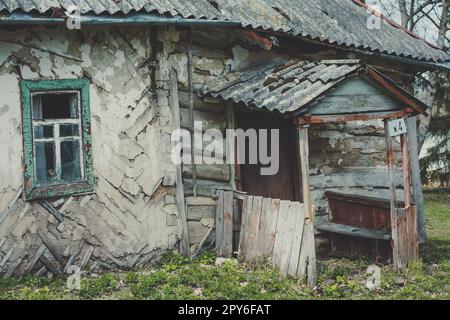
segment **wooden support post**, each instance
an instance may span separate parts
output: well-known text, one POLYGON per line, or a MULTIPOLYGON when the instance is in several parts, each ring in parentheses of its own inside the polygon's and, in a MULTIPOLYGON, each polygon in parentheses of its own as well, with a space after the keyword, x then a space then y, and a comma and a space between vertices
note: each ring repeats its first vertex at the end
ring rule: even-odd
POLYGON ((389 133, 389 129, 387 120, 384 124, 385 130, 385 136, 387 156, 387 161, 389 174, 390 198, 391 227, 392 235, 393 264, 395 270, 399 270, 403 267, 401 262, 400 251, 399 246, 400 246, 398 234, 398 212, 396 207, 397 203, 396 198, 395 173, 394 158, 393 145, 392 138, 389 133))
POLYGON ((402 164, 403 174, 404 198, 405 206, 406 208, 411 205, 412 199, 411 200, 410 178, 409 156, 407 145, 407 141, 406 134, 402 134, 400 137, 401 150, 402 154, 402 164))
POLYGON ((195 143, 194 120, 194 111, 193 74, 194 70, 193 66, 192 43, 192 30, 190 27, 188 30, 187 57, 188 55, 187 64, 188 76, 189 106, 189 118, 191 138, 191 160, 192 172, 193 192, 193 196, 196 197, 197 195, 197 174, 195 160, 195 153, 196 147, 195 143))
MULTIPOLYGON (((182 174, 182 165, 177 163, 176 168, 176 198, 177 206, 181 223, 182 231, 180 242, 180 251, 185 257, 190 257, 189 239, 188 230, 185 201, 184 196, 184 188, 182 174)), ((169 103, 171 107, 172 111, 172 117, 174 131, 176 129, 180 129, 180 112, 179 107, 178 86, 177 73, 175 69, 171 68, 169 73, 170 83, 170 92, 169 103)))
POLYGON ((215 237, 216 249, 221 253, 223 249, 223 226, 224 204, 224 190, 218 190, 218 197, 216 210, 215 225, 215 237))
POLYGON ((410 174, 410 161, 408 147, 407 134, 402 134, 400 137, 402 156, 403 180, 404 191, 405 213, 406 233, 401 236, 405 237, 406 251, 406 259, 407 263, 413 261, 418 258, 417 224, 417 220, 415 214, 415 207, 412 203, 411 191, 410 174))
POLYGON ((305 205, 309 219, 312 220, 313 216, 311 198, 310 184, 309 167, 309 156, 308 133, 308 126, 303 127, 299 127, 298 131, 300 162, 302 191, 303 197, 303 202, 305 205))
POLYGON ((233 249, 233 195, 233 191, 224 191, 224 199, 223 222, 223 243, 222 252, 221 252, 224 257, 232 257, 233 249))
MULTIPOLYGON (((226 109, 227 115, 227 129, 235 129, 235 116, 234 112, 233 105, 230 101, 229 103, 228 101, 226 109)), ((230 170, 230 185, 233 190, 236 190, 236 180, 235 167, 235 163, 231 163, 229 164, 230 170)), ((227 139, 226 144, 227 142, 226 152, 230 154, 229 158, 235 160, 235 143, 234 138, 231 142, 227 139)), ((227 157, 228 159, 228 155, 227 153, 227 157)))
POLYGON ((426 239, 426 231, 424 219, 424 202, 422 190, 422 183, 420 173, 419 158, 419 154, 417 138, 417 117, 411 117, 407 119, 407 125, 408 145, 410 156, 411 180, 415 206, 416 210, 417 225, 418 233, 418 239, 420 243, 424 243, 426 239))
MULTIPOLYGON (((306 246, 308 253, 308 284, 313 287, 317 281, 316 259, 315 250, 315 245, 313 221, 313 212, 311 196, 309 166, 309 149, 308 126, 298 126, 298 140, 300 164, 301 172, 300 171, 302 188, 304 208, 306 209, 307 218, 305 227, 307 246, 306 246)), ((303 214, 303 212, 299 212, 299 214, 303 214)))

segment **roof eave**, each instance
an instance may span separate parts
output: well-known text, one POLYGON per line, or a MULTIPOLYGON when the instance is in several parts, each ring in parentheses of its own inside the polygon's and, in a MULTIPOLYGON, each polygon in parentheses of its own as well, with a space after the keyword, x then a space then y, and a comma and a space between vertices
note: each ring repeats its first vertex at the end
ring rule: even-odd
MULTIPOLYGON (((224 20, 196 19, 188 19, 177 17, 167 17, 150 14, 135 13, 124 16, 109 16, 87 15, 82 15, 80 18, 80 23, 86 25, 104 25, 108 26, 131 25, 160 25, 195 26, 242 26, 239 22, 224 20)), ((25 13, 13 13, 5 16, 0 16, 0 25, 62 25, 66 24, 67 18, 63 17, 47 17, 43 15, 35 16, 25 13)))
POLYGON ((371 79, 377 83, 398 100, 403 103, 407 106, 415 110, 416 112, 425 116, 428 116, 427 109, 431 108, 419 99, 401 87, 394 81, 388 77, 371 67, 367 66, 364 73, 371 79))

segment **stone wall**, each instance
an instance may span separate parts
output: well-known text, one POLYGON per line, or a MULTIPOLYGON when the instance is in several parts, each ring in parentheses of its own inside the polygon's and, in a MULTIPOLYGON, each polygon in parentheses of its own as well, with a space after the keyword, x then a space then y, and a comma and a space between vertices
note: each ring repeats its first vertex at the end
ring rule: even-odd
MULTIPOLYGON (((309 141, 310 145, 310 170, 312 193, 312 200, 316 211, 325 212, 328 207, 324 192, 331 191, 389 199, 389 180, 387 168, 387 160, 383 122, 379 119, 369 121, 355 121, 339 124, 314 125, 310 127, 309 141)), ((402 187, 402 174, 400 169, 396 175, 396 182, 398 187, 402 187)), ((397 159, 400 159, 400 145, 394 141, 394 150, 397 159)), ((403 191, 398 189, 397 196, 399 200, 403 199, 403 191)))
MULTIPOLYGON (((310 126, 310 162, 312 194, 315 211, 325 211, 328 207, 324 194, 326 190, 388 198, 389 191, 383 121, 373 121, 363 122, 355 121, 343 124, 331 124, 310 126)), ((258 49, 251 48, 233 33, 212 29, 208 31, 204 30, 194 29, 192 36, 193 42, 192 46, 194 70, 193 79, 194 91, 200 90, 204 85, 217 80, 217 78, 259 63, 268 58, 274 58, 280 55, 258 49)), ((229 165, 216 165, 210 166, 198 165, 197 170, 199 195, 202 197, 193 202, 192 193, 191 166, 184 166, 184 177, 189 231, 192 251, 196 248, 197 243, 207 234, 214 212, 214 201, 211 191, 215 186, 229 186, 229 165)), ((173 43, 165 46, 168 57, 168 65, 176 68, 179 78, 179 92, 181 112, 181 125, 185 128, 189 128, 188 97, 187 87, 188 83, 187 58, 186 52, 187 44, 187 35, 185 31, 171 29, 170 35, 165 37, 173 43)), ((216 128, 223 130, 227 127, 226 102, 206 97, 202 98, 196 95, 194 99, 194 120, 203 120, 206 128, 216 128)), ((397 185, 402 186, 401 175, 399 171, 397 185)), ((397 198, 402 199, 404 194, 399 189, 397 198)), ((399 153, 399 144, 394 144, 394 151, 399 153)))
MULTIPOLYGON (((239 71, 268 59, 277 58, 278 54, 253 47, 237 33, 230 30, 216 29, 202 29, 194 28, 192 32, 193 78, 194 102, 194 120, 203 122, 203 130, 212 128, 221 130, 223 134, 230 124, 227 115, 227 102, 199 94, 204 86, 212 83, 232 72, 239 71)), ((197 178, 197 197, 193 198, 192 173, 192 165, 183 165, 183 172, 190 247, 192 254, 196 251, 198 244, 202 241, 214 224, 215 210, 216 201, 214 197, 214 191, 216 187, 231 187, 230 180, 231 176, 229 164, 216 164, 212 165, 198 164, 196 168, 197 178)), ((189 117, 188 88, 188 58, 187 54, 188 40, 188 34, 185 29, 167 29, 165 36, 166 43, 167 67, 172 67, 177 71, 178 80, 181 127, 186 129, 190 127, 189 117)), ((197 153, 202 153, 206 145, 204 144, 201 150, 196 150, 197 153)))
MULTIPOLYGON (((146 28, 86 28, 81 31, 70 31, 63 28, 32 28, 12 30, 0 30, 0 143, 5 151, 0 154, 0 272, 8 276, 14 273, 60 273, 71 263, 92 270, 109 269, 127 269, 144 265, 176 245, 180 236, 180 229, 174 195, 174 168, 169 160, 171 123, 170 110, 167 104, 167 89, 164 84, 166 70, 157 70, 153 93, 151 79, 151 30, 146 28), (92 195, 42 201, 23 202, 21 198, 22 171, 21 166, 22 143, 19 80, 63 79, 87 78, 91 81, 90 98, 94 171, 97 191, 92 195)), ((165 53, 160 50, 156 53, 162 57, 165 53)))

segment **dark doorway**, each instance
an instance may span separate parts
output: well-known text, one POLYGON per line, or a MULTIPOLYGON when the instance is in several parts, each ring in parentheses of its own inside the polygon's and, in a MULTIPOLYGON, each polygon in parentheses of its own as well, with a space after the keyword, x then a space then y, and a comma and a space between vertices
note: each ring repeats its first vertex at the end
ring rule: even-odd
MULTIPOLYGON (((251 195, 261 196, 283 200, 300 201, 300 187, 297 151, 296 134, 295 126, 290 122, 273 114, 249 112, 243 112, 236 115, 237 127, 244 130, 251 129, 279 129, 279 142, 280 146, 279 155, 279 172, 275 175, 261 175, 261 168, 266 166, 261 164, 258 156, 258 164, 249 164, 247 160, 245 164, 241 164, 237 171, 240 175, 238 183, 241 189, 251 195)), ((247 141, 245 147, 245 154, 248 159, 248 154, 249 142, 247 141)), ((269 134, 269 147, 268 149, 270 153, 271 136, 269 134)), ((237 150, 237 154, 242 154, 242 150, 237 150)), ((260 137, 258 135, 258 153, 259 151, 259 141, 260 137)))

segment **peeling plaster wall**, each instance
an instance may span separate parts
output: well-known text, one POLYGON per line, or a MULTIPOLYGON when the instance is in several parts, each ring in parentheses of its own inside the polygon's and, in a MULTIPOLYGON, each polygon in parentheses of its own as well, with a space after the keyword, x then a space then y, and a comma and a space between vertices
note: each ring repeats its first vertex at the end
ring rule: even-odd
POLYGON ((35 272, 51 271, 53 265, 60 271, 70 262, 93 270, 109 268, 126 269, 143 265, 175 246, 180 236, 178 213, 174 201, 174 168, 169 160, 171 147, 167 135, 171 131, 172 125, 167 102, 166 70, 160 68, 156 73, 156 92, 151 92, 150 59, 151 55, 150 30, 146 28, 86 28, 81 31, 71 31, 64 29, 27 28, 10 31, 0 30, 0 39, 9 39, 25 45, 0 42, 0 143, 5 150, 0 155, 0 272, 10 274, 23 272, 37 259, 30 271, 35 272), (93 148, 94 175, 96 180, 96 194, 48 201, 63 215, 64 221, 58 220, 38 202, 24 203, 19 196, 22 182, 21 157, 22 152, 21 115, 19 80, 65 79, 86 77, 91 81, 90 92, 90 102, 93 148), (79 58, 80 62, 37 49, 37 47, 79 58), (39 230, 48 237, 47 241, 42 240, 39 230), (41 244, 46 246, 45 251, 39 250, 41 244))
MULTIPOLYGON (((186 31, 172 27, 158 28, 154 92, 151 91, 151 36, 149 28, 123 28, 85 28, 81 31, 74 31, 38 28, 10 31, 0 31, 0 39, 8 39, 80 58, 83 62, 61 57, 51 53, 21 45, 0 42, 0 143, 9 150, 0 154, 0 272, 7 274, 29 272, 41 274, 45 272, 59 273, 69 264, 75 264, 89 270, 128 269, 145 265, 176 245, 182 231, 174 195, 175 170, 170 160, 171 145, 170 138, 173 128, 169 103, 169 69, 174 67, 178 74, 181 127, 189 127, 188 99, 187 44, 186 31), (21 162, 22 147, 19 79, 59 79, 80 77, 90 78, 91 111, 94 170, 97 191, 94 195, 50 200, 51 206, 64 216, 62 222, 38 202, 25 203, 19 198, 22 181, 21 162)), ((310 131, 310 161, 313 199, 316 209, 327 208, 324 191, 331 190, 387 197, 387 177, 383 128, 379 122, 313 126, 310 131)), ((276 56, 273 52, 247 49, 235 36, 223 31, 194 29, 193 40, 194 90, 200 89, 206 83, 217 81, 217 77, 276 56)), ((214 223, 216 201, 211 193, 215 186, 229 186, 229 165, 197 165, 198 198, 192 197, 191 167, 184 165, 183 172, 189 234, 192 253, 214 223)), ((227 125, 225 101, 194 96, 194 120, 203 120, 206 127, 225 129, 227 125)))

